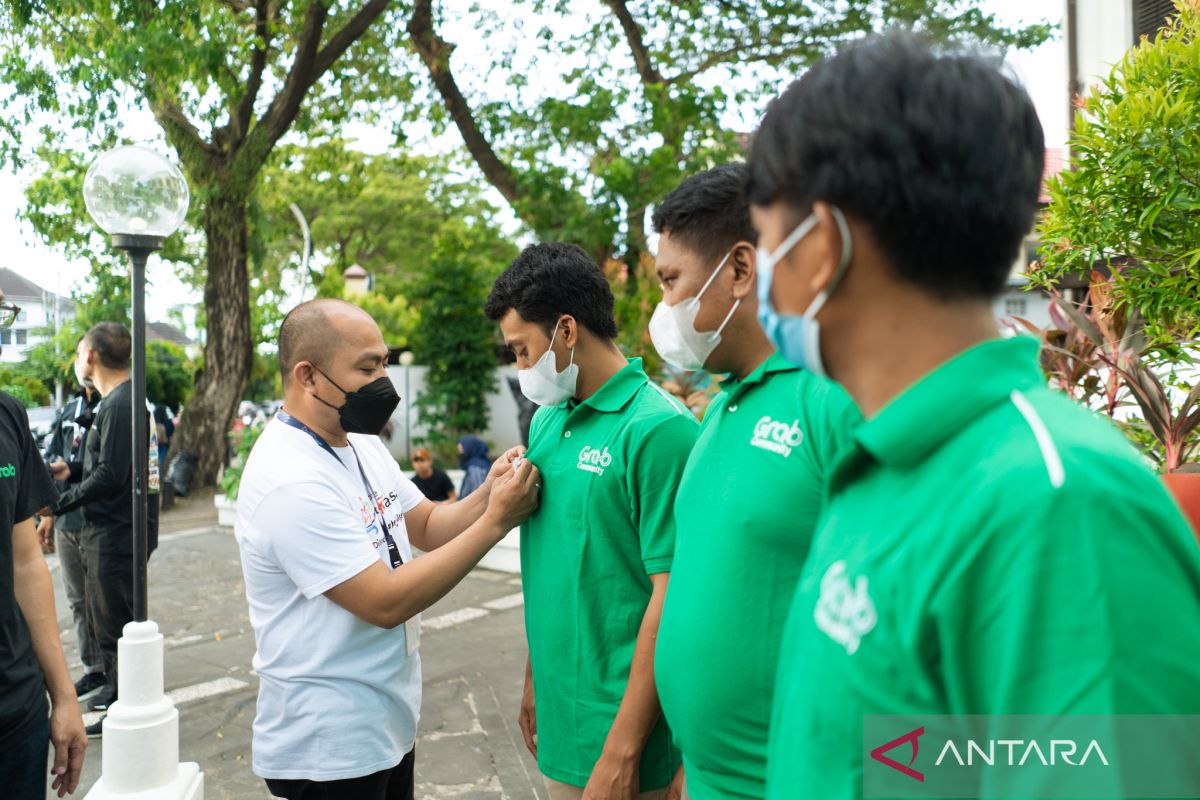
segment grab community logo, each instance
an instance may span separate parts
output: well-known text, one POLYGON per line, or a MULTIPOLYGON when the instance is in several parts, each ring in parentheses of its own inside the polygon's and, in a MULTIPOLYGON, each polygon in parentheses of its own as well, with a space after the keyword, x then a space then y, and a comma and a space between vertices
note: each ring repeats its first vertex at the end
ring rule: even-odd
POLYGON ((577 468, 600 476, 604 473, 604 469, 611 465, 613 458, 606 447, 600 449, 585 445, 580 452, 578 459, 577 468))
POLYGON ((16 468, 10 463, 5 466, 0 466, 0 477, 7 478, 15 477, 16 473, 16 468))
POLYGON ((797 418, 790 423, 773 420, 768 414, 759 419, 755 426, 750 442, 752 446, 778 454, 786 458, 790 455, 793 449, 802 443, 804 436, 797 418))

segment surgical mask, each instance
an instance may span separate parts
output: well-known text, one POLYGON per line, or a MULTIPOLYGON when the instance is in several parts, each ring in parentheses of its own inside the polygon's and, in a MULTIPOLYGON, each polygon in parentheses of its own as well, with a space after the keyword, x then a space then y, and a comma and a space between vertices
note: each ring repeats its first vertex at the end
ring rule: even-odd
POLYGON ((519 384, 523 394, 531 401, 540 406, 558 406, 576 394, 578 374, 578 366, 573 363, 574 347, 570 352, 570 362, 567 368, 561 373, 557 371, 555 355, 552 348, 559 326, 557 322, 547 351, 532 367, 518 371, 519 384))
POLYGON ((383 431, 399 402, 400 398, 388 376, 383 376, 353 391, 347 392, 322 371, 314 365, 314 369, 321 373, 329 382, 345 395, 345 402, 341 407, 334 406, 317 396, 318 400, 327 406, 338 411, 340 425, 346 433, 378 435, 383 431))
POLYGON ((700 299, 731 256, 732 250, 721 261, 697 294, 670 307, 660 300, 649 323, 649 331, 653 345, 662 358, 676 368, 691 371, 703 369, 705 362, 721 341, 721 333, 740 304, 740 299, 736 301, 716 331, 701 332, 696 329, 695 321, 700 309, 700 299))
POLYGON ((819 292, 802 315, 782 314, 774 309, 770 300, 774 266, 817 225, 817 217, 813 213, 796 227, 774 251, 770 252, 760 246, 757 252, 757 262, 759 305, 759 320, 769 338, 787 360, 816 374, 827 375, 820 353, 820 326, 815 318, 844 276, 848 268, 852 253, 852 244, 849 228, 840 209, 830 206, 842 240, 842 252, 839 264, 829 284, 819 292))
POLYGON ((74 363, 74 371, 78 384, 82 386, 88 386, 92 383, 91 379, 85 377, 83 366, 77 359, 74 363))

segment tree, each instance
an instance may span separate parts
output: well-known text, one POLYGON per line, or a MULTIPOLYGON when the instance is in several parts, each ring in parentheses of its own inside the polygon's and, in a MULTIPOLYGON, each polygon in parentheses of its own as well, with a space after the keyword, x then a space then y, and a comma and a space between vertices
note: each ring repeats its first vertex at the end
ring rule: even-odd
POLYGON ((391 54, 383 36, 396 4, 383 0, 312 0, 290 3, 271 0, 197 0, 157 4, 127 0, 5 0, 6 13, 0 21, 0 67, 14 89, 2 101, 8 114, 1 123, 11 135, 0 144, 0 156, 20 160, 20 132, 47 114, 64 119, 93 142, 114 142, 124 98, 135 96, 151 111, 189 180, 205 242, 204 257, 206 327, 205 368, 173 446, 197 454, 197 481, 211 484, 221 463, 226 432, 250 376, 253 352, 250 324, 249 211, 256 182, 274 147, 289 129, 309 130, 344 120, 369 89, 397 95, 391 54))
POLYGON ((1155 38, 1136 45, 1080 105, 1070 140, 1071 166, 1051 182, 1048 189, 1051 200, 1041 226, 1042 262, 1030 277, 1049 287, 1070 273, 1088 274, 1098 265, 1111 273, 1116 300, 1139 311, 1157 345, 1194 341, 1200 333, 1200 2, 1177 3, 1179 12, 1155 38))
POLYGON ((354 263, 373 274, 374 291, 351 299, 376 318, 390 347, 406 347, 419 315, 409 296, 431 267, 436 241, 447 225, 464 225, 477 232, 473 242, 493 263, 511 257, 512 246, 498 226, 496 209, 482 197, 477 187, 455 176, 447 160, 392 151, 373 156, 354 149, 338 137, 312 144, 281 147, 264 175, 258 194, 267 222, 259 229, 268 263, 299 267, 300 236, 287 207, 296 202, 309 223, 315 250, 313 261, 325 269, 310 267, 319 297, 343 297, 342 273, 354 263))
POLYGON ((450 220, 434 238, 429 269, 423 271, 413 287, 412 300, 421 312, 412 340, 412 348, 417 361, 428 365, 425 390, 417 399, 420 420, 431 426, 431 443, 443 456, 452 451, 454 442, 463 435, 478 433, 488 426, 487 394, 495 388, 496 346, 494 327, 481 311, 489 286, 516 253, 513 247, 498 260, 489 252, 495 245, 486 239, 486 231, 470 227, 459 220, 450 220))
POLYGON ((967 39, 1015 47, 1031 47, 1051 35, 1049 24, 1007 29, 969 0, 863 0, 808 2, 793 0, 606 0, 586 5, 565 0, 537 0, 525 11, 507 18, 483 4, 472 4, 469 12, 475 29, 490 31, 485 59, 473 48, 468 64, 440 34, 432 0, 417 0, 406 30, 425 67, 435 101, 435 120, 452 122, 483 174, 539 238, 578 242, 602 264, 614 256, 627 264, 621 289, 635 300, 622 308, 623 344, 631 345, 645 326, 657 287, 648 277, 642 257, 647 248, 646 210, 689 173, 741 156, 749 123, 761 112, 762 103, 815 60, 864 33, 895 25, 912 26, 940 40, 967 39), (512 47, 512 40, 538 41, 542 48, 512 47), (493 86, 512 87, 504 96, 486 93, 493 86), (553 75, 554 79, 532 82, 530 75, 553 75), (747 119, 741 131, 729 118, 747 119))

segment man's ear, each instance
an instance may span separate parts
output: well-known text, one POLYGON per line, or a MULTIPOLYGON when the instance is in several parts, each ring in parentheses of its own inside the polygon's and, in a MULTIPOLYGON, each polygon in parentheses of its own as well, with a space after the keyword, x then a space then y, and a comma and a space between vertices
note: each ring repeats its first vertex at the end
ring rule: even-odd
POLYGON ((756 247, 747 241, 740 241, 733 246, 730 252, 729 262, 732 268, 733 282, 732 289, 734 299, 741 300, 756 293, 757 256, 756 247))
POLYGON ((579 337, 579 330, 578 325, 574 317, 570 315, 563 315, 558 323, 559 337, 566 348, 570 349, 577 346, 579 337))
POLYGON ((813 211, 818 221, 816 227, 810 235, 813 239, 813 245, 817 248, 815 260, 816 268, 809 276, 810 282, 809 289, 815 294, 828 287, 837 271, 841 260, 843 248, 843 237, 831 211, 830 205, 823 201, 818 201, 813 204, 813 211))
POLYGON ((310 362, 305 361, 301 361, 294 365, 292 373, 292 378, 296 385, 303 387, 310 386, 315 384, 315 372, 310 362))

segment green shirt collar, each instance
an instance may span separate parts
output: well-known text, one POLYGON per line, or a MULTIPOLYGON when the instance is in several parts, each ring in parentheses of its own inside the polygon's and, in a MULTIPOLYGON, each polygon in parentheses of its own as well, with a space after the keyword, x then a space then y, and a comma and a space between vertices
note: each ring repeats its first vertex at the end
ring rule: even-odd
POLYGON ((721 390, 731 397, 736 397, 745 391, 747 387, 763 382, 768 374, 773 373, 799 370, 799 367, 787 360, 775 350, 767 359, 741 381, 731 377, 721 384, 721 390))
POLYGON ((889 402, 875 417, 864 422, 854 434, 858 444, 880 462, 900 467, 913 465, 958 433, 988 409, 1008 400, 1013 391, 1045 385, 1045 379, 1038 363, 1039 342, 1029 337, 1017 336, 1010 339, 992 339, 971 347, 937 368, 889 402))
POLYGON ((611 377, 595 393, 578 404, 602 412, 619 412, 649 379, 642 367, 642 358, 628 359, 628 364, 611 377))

